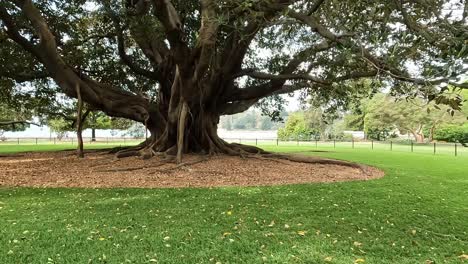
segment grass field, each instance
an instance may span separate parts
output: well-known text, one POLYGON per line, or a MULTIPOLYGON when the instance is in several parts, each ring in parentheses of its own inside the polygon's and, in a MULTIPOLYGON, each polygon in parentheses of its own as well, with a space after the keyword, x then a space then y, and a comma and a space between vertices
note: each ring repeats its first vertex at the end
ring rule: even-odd
MULTIPOLYGON (((56 189, 0 188, 0 263, 379 263, 462 263, 468 251, 468 156, 433 155, 429 153, 412 153, 362 148, 343 148, 317 147, 330 152, 311 153, 315 146, 284 146, 265 146, 268 150, 286 152, 299 152, 361 162, 382 168, 387 174, 384 178, 372 181, 268 187, 193 189, 56 189)), ((44 145, 40 147, 0 146, 0 153, 33 150, 56 150, 61 147, 44 145)))
MULTIPOLYGON (((274 139, 225 139, 229 142, 232 142, 253 145, 257 145, 263 147, 281 147, 296 146, 330 150, 350 149, 370 151, 376 150, 387 151, 440 155, 459 156, 463 156, 468 157, 468 147, 464 147, 459 143, 436 143, 435 149, 433 143, 414 143, 404 142, 362 141, 351 142, 351 141, 317 141, 278 141, 274 139)), ((21 138, 19 142, 14 139, 0 143, 0 151, 6 152, 31 151, 37 151, 58 150, 72 148, 76 148, 76 140, 69 139, 61 141, 52 141, 47 138, 41 138, 36 142, 34 138, 21 138)), ((124 140, 117 138, 100 138, 95 142, 90 142, 89 139, 85 140, 85 147, 92 148, 107 148, 113 146, 125 146, 134 145, 139 143, 143 140, 128 138, 124 140)))

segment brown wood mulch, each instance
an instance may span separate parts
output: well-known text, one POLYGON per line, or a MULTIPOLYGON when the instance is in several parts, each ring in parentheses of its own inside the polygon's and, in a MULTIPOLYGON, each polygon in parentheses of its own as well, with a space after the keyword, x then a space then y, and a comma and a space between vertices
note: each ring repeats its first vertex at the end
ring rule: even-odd
POLYGON ((96 152, 87 153, 85 159, 78 159, 73 151, 64 151, 60 152, 25 153, 20 156, 7 156, 0 157, 0 186, 59 187, 79 187, 96 188, 119 187, 157 188, 176 187, 205 187, 228 186, 263 186, 320 182, 333 182, 374 179, 384 176, 383 171, 367 166, 365 171, 345 166, 303 163, 274 158, 245 158, 221 155, 210 157, 191 155, 185 155, 183 164, 179 165, 165 162, 157 157, 147 160, 136 158, 115 159, 115 155, 96 152))

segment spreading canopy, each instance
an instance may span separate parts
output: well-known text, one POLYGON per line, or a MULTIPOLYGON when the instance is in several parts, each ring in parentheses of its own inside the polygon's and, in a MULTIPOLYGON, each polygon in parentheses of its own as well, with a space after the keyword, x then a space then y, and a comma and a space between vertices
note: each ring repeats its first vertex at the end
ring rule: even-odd
MULTIPOLYGON (((9 0, 0 2, 0 75, 2 92, 10 97, 18 93, 18 83, 26 83, 21 91, 33 89, 37 96, 54 90, 75 98, 78 84, 83 100, 95 109, 101 110, 111 116, 122 117, 142 122, 152 131, 152 138, 144 148, 159 151, 185 151, 194 150, 231 152, 234 147, 217 138, 215 129, 221 115, 233 114, 244 111, 256 103, 264 107, 281 106, 281 99, 278 95, 300 90, 309 95, 322 98, 332 104, 342 104, 360 90, 351 81, 369 77, 390 88, 392 93, 438 98, 448 85, 461 88, 468 88, 461 80, 467 70, 468 1, 448 0, 426 0, 422 1, 390 0, 341 1, 337 0, 237 0, 224 1, 204 0, 147 0, 105 1, 9 0)), ((445 101, 450 104, 461 103, 445 101)))

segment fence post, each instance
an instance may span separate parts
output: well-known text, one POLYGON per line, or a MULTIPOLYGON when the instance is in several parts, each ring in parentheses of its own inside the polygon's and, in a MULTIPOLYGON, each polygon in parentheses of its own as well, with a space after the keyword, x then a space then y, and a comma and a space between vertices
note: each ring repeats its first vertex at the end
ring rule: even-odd
POLYGON ((455 143, 455 156, 457 156, 457 143, 455 143))
POLYGON ((394 142, 390 141, 390 149, 392 152, 393 148, 393 143, 394 142))
POLYGON ((415 151, 414 150, 413 142, 411 139, 411 152, 415 151))
POLYGON ((433 143, 434 147, 434 156, 436 153, 436 142, 433 143))

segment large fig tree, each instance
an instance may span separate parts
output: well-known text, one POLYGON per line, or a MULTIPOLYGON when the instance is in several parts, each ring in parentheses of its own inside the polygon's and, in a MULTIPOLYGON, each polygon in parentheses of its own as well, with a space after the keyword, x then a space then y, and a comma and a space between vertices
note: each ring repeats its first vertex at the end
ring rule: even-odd
POLYGON ((438 98, 447 85, 463 88, 468 88, 461 80, 467 69, 467 1, 451 0, 373 0, 352 1, 330 0, 106 0, 99 1, 73 0, 68 1, 48 0, 0 0, 0 74, 3 93, 9 95, 22 90, 51 93, 62 93, 77 99, 77 90, 88 105, 111 116, 127 118, 144 123, 151 132, 151 137, 134 150, 120 153, 122 157, 135 154, 149 156, 156 153, 179 154, 189 152, 238 154, 244 152, 259 152, 256 148, 227 143, 217 136, 217 126, 220 116, 242 112, 256 104, 269 109, 282 104, 279 95, 300 90, 307 95, 318 97, 332 105, 345 103, 347 99, 360 92, 360 87, 353 85, 356 79, 367 78, 387 87, 392 93, 410 96, 424 96, 454 105, 449 99, 438 98))

